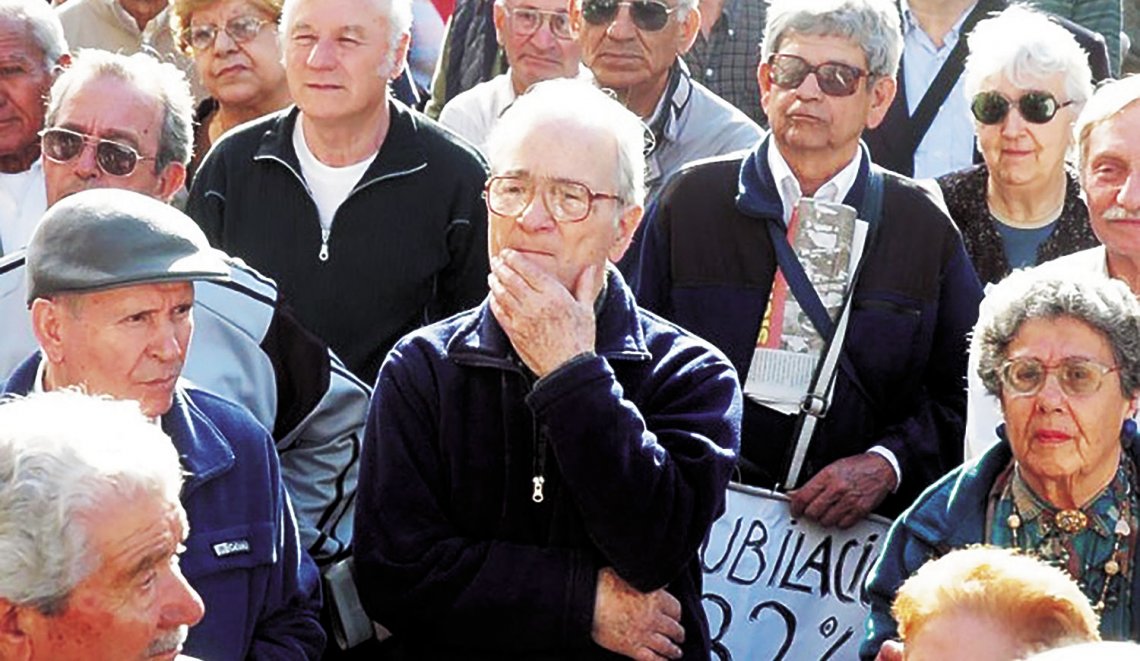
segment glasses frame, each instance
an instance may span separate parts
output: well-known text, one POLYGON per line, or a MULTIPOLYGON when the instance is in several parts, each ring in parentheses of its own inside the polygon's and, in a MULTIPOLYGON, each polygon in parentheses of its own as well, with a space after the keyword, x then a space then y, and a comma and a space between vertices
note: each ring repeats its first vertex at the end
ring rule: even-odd
POLYGON ((180 36, 184 45, 196 52, 203 52, 214 47, 219 33, 224 31, 235 44, 249 43, 258 37, 266 24, 276 25, 277 21, 263 18, 252 14, 241 15, 228 19, 222 27, 215 24, 190 25, 182 29, 180 36), (251 20, 257 23, 256 28, 250 36, 238 38, 230 28, 235 22, 251 20), (192 35, 195 30, 209 28, 211 33, 208 41, 199 47, 194 45, 192 35))
POLYGON ((493 175, 485 183, 483 196, 487 203, 488 208, 491 212, 501 216, 519 218, 532 206, 537 192, 540 187, 538 182, 547 182, 542 188, 542 201, 545 209, 552 219, 559 224, 570 224, 583 221, 591 215, 595 201, 599 199, 609 199, 620 201, 622 196, 616 194, 595 192, 583 183, 574 181, 517 175, 493 175), (585 191, 588 202, 584 214, 579 217, 571 218, 559 218, 555 212, 549 198, 552 188, 549 184, 553 182, 581 187, 585 191), (492 188, 496 182, 505 180, 524 181, 530 181, 530 193, 522 207, 513 212, 507 212, 496 207, 492 188))
POLYGON ((512 8, 501 1, 499 4, 507 14, 511 31, 518 36, 526 37, 538 33, 545 24, 553 36, 562 40, 573 40, 577 35, 568 12, 543 10, 523 7, 512 8), (515 16, 521 13, 537 14, 539 20, 534 30, 526 31, 516 29, 515 16), (560 34, 554 27, 556 17, 564 19, 565 24, 565 34, 560 34))
POLYGON ((853 95, 858 91, 860 80, 864 78, 870 79, 870 72, 845 63, 828 61, 817 65, 812 65, 803 58, 792 54, 782 53, 772 53, 768 60, 767 78, 770 83, 784 89, 794 90, 799 88, 807 79, 808 75, 815 74, 818 87, 825 95, 835 97, 845 97, 853 95), (776 74, 783 69, 776 63, 781 60, 799 62, 803 67, 802 77, 797 81, 786 80, 781 83, 776 74), (834 76, 827 71, 850 71, 854 77, 849 86, 834 87, 842 83, 837 82, 834 76))
POLYGON ((616 20, 622 5, 629 6, 631 20, 638 29, 645 32, 657 32, 662 30, 668 25, 669 19, 681 6, 670 7, 659 0, 584 0, 581 7, 581 14, 584 21, 594 26, 610 25, 616 20), (605 6, 599 13, 599 6, 605 6), (661 18, 659 26, 655 21, 661 18))
POLYGON ((1018 112, 1024 120, 1030 123, 1041 125, 1049 123, 1062 108, 1072 105, 1074 101, 1059 102, 1053 94, 1042 90, 1030 90, 1022 94, 1015 101, 995 90, 991 90, 977 93, 971 100, 970 106, 971 112, 976 121, 984 125, 993 126, 1003 124, 1012 108, 1016 106, 1018 112), (991 121, 987 121, 980 115, 984 112, 982 104, 991 99, 997 99, 1002 102, 1000 115, 991 121), (1027 113, 1027 107, 1031 109, 1030 105, 1037 100, 1041 100, 1052 104, 1052 108, 1047 117, 1039 116, 1031 116, 1032 112, 1027 113))
POLYGON ((1094 360, 1080 357, 1069 357, 1054 363, 1046 363, 1030 356, 1005 360, 999 368, 998 375, 1003 388, 1003 394, 1015 398, 1034 396, 1041 392, 1050 374, 1062 368, 1074 366, 1083 366, 1092 369, 1098 376, 1095 386, 1089 391, 1084 393, 1072 391, 1067 380, 1062 376, 1063 372, 1059 372, 1057 376, 1059 386, 1066 396, 1079 398, 1093 395, 1100 390, 1107 375, 1120 370, 1120 366, 1108 366, 1094 360), (1036 387, 1030 390, 1018 390, 1013 384, 1009 371, 1019 364, 1036 363, 1044 371, 1044 376, 1036 387))
POLYGON ((129 177, 137 170, 140 161, 155 161, 156 157, 143 155, 136 149, 130 145, 117 141, 94 136, 70 129, 59 127, 49 127, 42 130, 38 133, 41 140, 41 151, 44 157, 56 163, 64 164, 69 163, 82 156, 88 145, 94 145, 96 152, 96 162, 101 171, 108 176, 117 177, 129 177), (66 158, 55 158, 45 144, 52 140, 51 134, 65 134, 80 138, 83 146, 73 156, 66 158), (119 173, 109 170, 103 162, 108 158, 102 155, 104 146, 123 150, 134 158, 130 168, 125 172, 119 173))

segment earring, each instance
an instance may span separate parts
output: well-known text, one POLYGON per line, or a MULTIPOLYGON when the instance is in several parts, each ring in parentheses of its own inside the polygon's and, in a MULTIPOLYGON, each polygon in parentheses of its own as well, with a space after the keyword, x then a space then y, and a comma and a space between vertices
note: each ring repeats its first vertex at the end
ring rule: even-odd
POLYGON ((1131 418, 1127 418, 1122 422, 1121 437, 1122 445, 1125 449, 1129 449, 1139 436, 1137 422, 1131 418))

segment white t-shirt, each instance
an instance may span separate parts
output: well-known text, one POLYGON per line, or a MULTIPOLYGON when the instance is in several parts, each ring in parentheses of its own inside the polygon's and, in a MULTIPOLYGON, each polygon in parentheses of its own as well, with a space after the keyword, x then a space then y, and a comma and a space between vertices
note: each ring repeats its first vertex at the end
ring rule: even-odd
POLYGON ((18 173, 0 173, 0 255, 11 253, 26 246, 47 206, 44 176, 42 166, 42 159, 37 159, 28 170, 18 173))
POLYGON ((358 163, 342 167, 329 166, 319 161, 308 147, 304 137, 300 115, 295 124, 292 138, 304 178, 317 206, 323 235, 327 241, 337 209, 347 198, 378 153, 374 152, 358 163))

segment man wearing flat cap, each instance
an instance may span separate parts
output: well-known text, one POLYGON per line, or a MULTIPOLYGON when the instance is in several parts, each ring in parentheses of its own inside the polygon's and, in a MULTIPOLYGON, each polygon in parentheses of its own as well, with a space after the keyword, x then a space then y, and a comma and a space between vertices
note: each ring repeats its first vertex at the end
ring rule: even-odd
POLYGON ((297 527, 280 475, 278 460, 270 434, 244 409, 179 380, 192 330, 193 280, 224 281, 231 270, 189 218, 172 207, 143 195, 123 190, 101 189, 77 193, 55 204, 42 219, 27 248, 27 292, 39 350, 16 369, 2 389, 4 393, 24 394, 78 386, 90 393, 137 401, 145 415, 154 419, 173 440, 187 475, 182 497, 191 530, 181 562, 186 578, 202 597, 207 614, 186 640, 185 653, 206 659, 317 658, 324 646, 324 636, 317 619, 319 604, 316 567, 299 546, 297 527))

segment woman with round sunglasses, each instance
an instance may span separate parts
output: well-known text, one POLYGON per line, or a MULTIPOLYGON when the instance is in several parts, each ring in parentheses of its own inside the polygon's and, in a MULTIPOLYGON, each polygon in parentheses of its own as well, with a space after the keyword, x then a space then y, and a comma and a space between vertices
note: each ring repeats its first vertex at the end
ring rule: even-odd
POLYGON ((965 246, 982 283, 997 282, 1015 268, 1027 267, 1097 245, 1074 171, 1066 163, 1072 144, 1072 125, 1093 89, 1086 55, 1068 31, 1033 10, 1013 6, 994 18, 981 21, 970 35, 963 84, 974 117, 977 141, 985 163, 937 178, 951 215, 961 230, 965 246))
POLYGON ((283 108, 292 102, 287 85, 277 33, 277 25, 281 15, 283 0, 173 0, 173 19, 184 50, 193 58, 199 79, 211 96, 199 104, 195 118, 194 156, 188 167, 187 187, 201 160, 214 142, 230 128, 283 108))
POLYGON ((896 636, 897 625, 889 610, 898 587, 927 560, 978 543, 1020 549, 1070 573, 1099 615, 1101 636, 1109 640, 1140 639, 1140 574, 1136 567, 1137 532, 1140 528, 1140 438, 1133 418, 1140 393, 1140 303, 1124 283, 1096 273, 1053 274, 1024 270, 1015 272, 992 289, 982 307, 972 340, 971 352, 979 356, 978 374, 988 391, 1000 400, 1004 423, 997 433, 1003 439, 976 459, 959 467, 931 486, 894 523, 865 587, 872 607, 861 657, 873 659, 884 642, 896 636))

